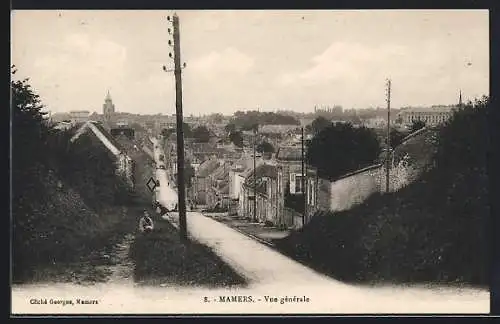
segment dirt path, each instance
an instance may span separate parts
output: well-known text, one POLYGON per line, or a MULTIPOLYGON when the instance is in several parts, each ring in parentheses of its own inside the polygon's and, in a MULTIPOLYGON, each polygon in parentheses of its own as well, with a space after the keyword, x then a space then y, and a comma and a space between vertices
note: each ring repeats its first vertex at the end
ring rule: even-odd
POLYGON ((102 257, 109 260, 108 264, 97 266, 107 273, 107 282, 115 284, 119 283, 120 284, 133 285, 133 275, 135 266, 133 262, 129 257, 129 253, 130 247, 135 238, 134 235, 129 233, 125 235, 124 239, 120 242, 113 246, 109 254, 103 254, 102 257))

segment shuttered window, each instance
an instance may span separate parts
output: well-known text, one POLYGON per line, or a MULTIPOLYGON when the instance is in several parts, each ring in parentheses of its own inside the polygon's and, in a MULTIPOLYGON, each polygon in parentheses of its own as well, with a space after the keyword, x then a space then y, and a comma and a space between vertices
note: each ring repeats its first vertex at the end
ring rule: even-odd
POLYGON ((295 194, 296 192, 295 183, 296 185, 296 175, 293 173, 291 173, 290 176, 290 192, 291 194, 295 194))

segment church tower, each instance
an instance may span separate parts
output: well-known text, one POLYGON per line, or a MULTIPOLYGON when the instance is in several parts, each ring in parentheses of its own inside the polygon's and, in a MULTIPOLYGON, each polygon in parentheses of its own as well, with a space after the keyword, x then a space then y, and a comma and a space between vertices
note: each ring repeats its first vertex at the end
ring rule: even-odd
POLYGON ((103 105, 103 112, 104 118, 106 122, 110 122, 111 118, 113 115, 115 111, 115 107, 112 101, 109 90, 108 90, 107 94, 105 98, 105 102, 103 105))

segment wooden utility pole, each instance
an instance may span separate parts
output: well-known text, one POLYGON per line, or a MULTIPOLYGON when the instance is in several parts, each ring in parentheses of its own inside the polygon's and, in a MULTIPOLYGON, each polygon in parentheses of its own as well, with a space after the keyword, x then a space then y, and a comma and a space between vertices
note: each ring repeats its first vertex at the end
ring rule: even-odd
POLYGON ((257 222, 256 210, 257 206, 257 200, 256 193, 257 183, 256 164, 256 142, 257 138, 256 134, 257 132, 256 128, 254 128, 254 132, 253 149, 253 173, 254 183, 253 188, 254 194, 254 198, 253 207, 254 205, 253 212, 253 222, 257 222))
POLYGON ((303 202, 303 206, 304 210, 303 209, 302 225, 305 225, 306 220, 306 216, 307 198, 306 196, 307 192, 305 188, 305 171, 304 150, 304 127, 302 127, 301 130, 301 186, 302 196, 304 200, 303 202))
POLYGON ((176 119, 177 141, 177 172, 178 206, 179 217, 180 237, 182 241, 187 241, 186 207, 185 196, 184 158, 184 148, 183 125, 182 96, 182 87, 180 49, 180 40, 179 19, 176 13, 173 15, 174 65, 175 84, 176 92, 176 119))
POLYGON ((391 145, 390 136, 390 110, 391 90, 391 79, 387 80, 387 100, 386 98, 387 104, 387 138, 386 143, 387 141, 386 162, 386 193, 389 193, 390 187, 390 170, 389 172, 390 164, 391 145))

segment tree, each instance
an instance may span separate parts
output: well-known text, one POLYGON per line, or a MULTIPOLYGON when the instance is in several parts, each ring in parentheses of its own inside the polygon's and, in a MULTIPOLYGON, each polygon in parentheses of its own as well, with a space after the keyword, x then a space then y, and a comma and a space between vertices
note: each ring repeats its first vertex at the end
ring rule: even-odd
POLYGON ((194 129, 192 133, 193 133, 193 139, 194 137, 196 141, 202 143, 208 143, 210 140, 211 135, 210 132, 206 126, 201 125, 194 129))
POLYGON ((145 130, 145 128, 140 124, 136 122, 132 123, 131 122, 130 128, 134 129, 137 132, 144 132, 145 130))
MULTIPOLYGON (((39 160, 46 156, 46 152, 44 149, 50 129, 45 122, 45 118, 46 112, 41 111, 44 107, 40 100, 39 95, 34 92, 29 83, 29 77, 23 80, 11 80, 11 89, 12 137, 12 147, 13 171, 17 169, 22 170, 23 166, 32 164, 33 160, 39 160)), ((11 73, 13 79, 17 71, 14 65, 11 65, 11 73)))
POLYGON ((402 143, 402 141, 407 135, 407 134, 398 130, 394 128, 391 128, 390 133, 390 140, 391 148, 395 148, 397 146, 402 143))
POLYGON ((242 146, 243 148, 243 137, 240 131, 234 131, 230 133, 229 138, 234 145, 241 148, 242 146))
POLYGON ((224 129, 227 134, 231 134, 232 132, 236 131, 236 125, 234 123, 230 123, 226 125, 224 129))
POLYGON ((263 141, 256 147, 256 151, 260 153, 274 153, 274 147, 269 142, 265 141, 263 141))
POLYGON ((210 116, 212 120, 216 123, 222 123, 224 119, 224 116, 223 115, 219 113, 215 113, 210 116))
MULTIPOLYGON (((192 138, 193 136, 191 128, 189 124, 185 122, 183 122, 183 136, 186 138, 192 138)), ((166 128, 161 130, 161 135, 165 137, 165 138, 169 138, 172 134, 176 134, 177 127, 174 128, 166 128)))
POLYGON ((239 111, 234 114, 233 123, 238 127, 243 130, 253 130, 255 127, 255 125, 274 125, 278 124, 287 125, 300 125, 300 121, 293 116, 270 112, 249 111, 243 112, 239 111))
POLYGON ((411 133, 418 131, 420 129, 424 128, 426 125, 427 124, 423 121, 419 119, 415 119, 410 126, 410 132, 413 132, 411 133))
POLYGON ((161 130, 161 135, 166 139, 167 139, 173 134, 176 132, 176 129, 170 128, 165 128, 161 130))
POLYGON ((365 127, 354 128, 350 123, 338 123, 324 128, 314 136, 307 148, 306 157, 308 163, 317 168, 321 176, 324 176, 332 180, 347 173, 366 167, 375 163, 380 153, 380 143, 374 131, 365 127))
POLYGON ((315 118, 311 124, 311 128, 314 134, 316 134, 326 127, 330 126, 332 124, 329 120, 322 116, 317 116, 319 117, 315 118))
POLYGON ((456 111, 453 115, 443 126, 439 131, 438 149, 435 156, 435 161, 437 165, 447 168, 466 170, 472 170, 486 172, 488 146, 487 135, 488 119, 487 112, 490 102, 489 97, 483 96, 483 97, 465 105, 463 109, 456 111))

